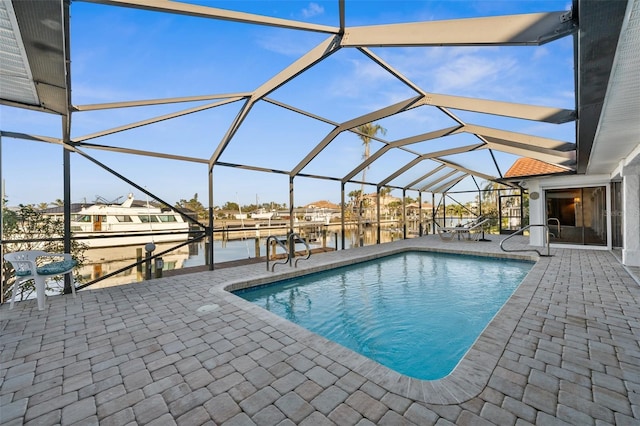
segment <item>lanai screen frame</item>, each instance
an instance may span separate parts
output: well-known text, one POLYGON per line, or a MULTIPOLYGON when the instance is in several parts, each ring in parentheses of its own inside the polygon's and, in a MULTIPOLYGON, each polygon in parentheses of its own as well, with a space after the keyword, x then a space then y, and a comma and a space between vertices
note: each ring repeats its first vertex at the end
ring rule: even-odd
MULTIPOLYGON (((328 26, 163 0, 90 0, 90 2, 116 7, 138 8, 150 11, 193 16, 205 19, 233 21, 253 25, 263 25, 326 34, 327 38, 290 65, 251 91, 161 99, 152 99, 92 105, 73 105, 71 101, 71 41, 69 32, 70 4, 64 0, 45 0, 47 7, 40 10, 15 11, 16 15, 41 13, 62 23, 54 39, 64 56, 54 65, 51 77, 59 89, 49 94, 35 88, 39 102, 2 98, 2 104, 56 114, 62 118, 62 138, 25 134, 2 130, 0 136, 57 144, 63 147, 65 219, 65 247, 70 247, 70 153, 76 153, 118 177, 145 194, 173 208, 171 204, 92 157, 85 150, 102 150, 204 164, 208 166, 208 200, 209 226, 184 215, 205 229, 207 238, 213 238, 213 171, 215 167, 230 167, 289 176, 289 207, 293 210, 296 177, 332 180, 341 184, 342 226, 344 231, 345 184, 364 184, 374 186, 379 194, 382 187, 402 190, 403 198, 407 191, 417 191, 421 200, 422 192, 445 193, 469 176, 491 181, 501 181, 503 174, 493 155, 494 150, 541 160, 556 165, 572 174, 576 169, 576 147, 574 143, 492 128, 463 121, 451 110, 461 110, 547 123, 562 124, 577 120, 575 110, 431 93, 424 90, 373 52, 372 47, 476 46, 540 46, 563 37, 577 35, 578 23, 571 11, 561 11, 515 15, 353 27, 345 26, 345 0, 338 0, 339 19, 336 26, 328 26), (338 51, 349 48, 356 49, 416 94, 412 97, 342 122, 336 122, 269 97, 272 92, 338 51), (323 122, 333 127, 292 169, 282 170, 221 161, 221 156, 255 105, 265 102, 323 122), (200 158, 98 144, 91 142, 101 137, 236 102, 243 105, 209 158, 200 158), (433 108, 455 121, 456 125, 392 141, 374 137, 383 146, 343 176, 322 175, 305 173, 305 167, 342 132, 359 133, 356 127, 419 107, 433 108), (100 110, 190 102, 207 101, 203 105, 73 138, 71 130, 73 113, 100 110), (389 150, 402 150, 415 157, 409 163, 398 165, 397 170, 381 180, 363 182, 356 177, 389 150), (489 175, 454 162, 446 158, 457 153, 478 151, 487 149, 494 160, 497 175, 489 175), (472 134, 477 140, 475 144, 432 152, 418 152, 411 149, 412 144, 441 138, 462 133, 472 134), (438 165, 420 178, 399 187, 390 183, 412 167, 427 160, 438 165), (439 181, 427 184, 424 180, 437 168, 447 172, 439 181)), ((33 34, 22 34, 25 39, 47 39, 52 36, 36 29, 33 34)), ((27 51, 31 64, 44 59, 36 53, 27 51)), ((13 2, 16 9, 28 7, 28 2, 13 2)), ((293 213, 289 227, 293 230, 293 213)), ((213 269, 213 252, 209 264, 213 269)))

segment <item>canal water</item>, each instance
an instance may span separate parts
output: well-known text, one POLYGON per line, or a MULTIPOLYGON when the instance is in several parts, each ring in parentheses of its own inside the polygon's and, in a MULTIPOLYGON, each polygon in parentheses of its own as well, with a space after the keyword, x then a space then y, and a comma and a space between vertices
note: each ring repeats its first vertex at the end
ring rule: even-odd
MULTIPOLYGON (((119 270, 125 268, 126 270, 92 284, 91 288, 106 287, 143 281, 145 273, 143 266, 127 268, 127 267, 145 256, 144 247, 126 246, 95 249, 89 249, 85 252, 86 262, 80 270, 82 284, 88 283, 119 270)), ((174 249, 175 243, 156 244, 155 254, 169 251, 161 256, 164 264, 162 270, 167 271, 206 265, 207 252, 205 242, 201 241, 174 249)), ((256 237, 247 238, 224 241, 220 240, 214 240, 214 263, 220 263, 266 256, 266 236, 261 236, 256 245, 256 237)), ((324 246, 331 249, 340 249, 342 245, 341 233, 336 232, 327 232, 325 237, 319 234, 308 240, 311 248, 319 248, 324 246)), ((388 242, 402 237, 401 231, 394 229, 383 229, 381 233, 381 242, 388 242)), ((345 248, 350 248, 359 245, 359 238, 356 231, 346 231, 345 236, 345 248)), ((372 228, 366 228, 362 237, 364 245, 376 244, 376 230, 372 228)), ((304 250, 304 244, 296 244, 296 250, 304 250)), ((284 249, 277 247, 277 253, 284 253, 284 249)))

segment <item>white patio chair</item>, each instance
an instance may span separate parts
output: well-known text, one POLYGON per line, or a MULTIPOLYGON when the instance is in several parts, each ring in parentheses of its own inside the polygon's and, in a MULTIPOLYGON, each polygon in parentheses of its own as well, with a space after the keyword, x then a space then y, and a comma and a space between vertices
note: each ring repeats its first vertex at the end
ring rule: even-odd
POLYGON ((436 227, 436 231, 442 241, 451 241, 457 234, 457 229, 452 227, 444 227, 440 226, 437 222, 435 223, 436 227))
MULTIPOLYGON (((21 284, 25 282, 33 279, 35 283, 38 307, 39 311, 44 309, 45 290, 46 278, 52 276, 70 274, 77 263, 70 254, 62 253, 50 253, 39 250, 23 251, 5 254, 4 259, 12 264, 15 271, 15 280, 12 292, 12 296, 10 305, 10 309, 13 309, 16 295, 21 284), (51 262, 38 266, 37 259, 41 257, 54 258, 61 258, 64 260, 51 262)), ((75 286, 72 282, 71 286, 74 298, 76 295, 75 286)))
POLYGON ((475 223, 472 227, 467 228, 467 232, 464 236, 466 241, 472 241, 476 242, 480 240, 480 238, 483 234, 484 226, 489 223, 490 219, 488 218, 475 223))

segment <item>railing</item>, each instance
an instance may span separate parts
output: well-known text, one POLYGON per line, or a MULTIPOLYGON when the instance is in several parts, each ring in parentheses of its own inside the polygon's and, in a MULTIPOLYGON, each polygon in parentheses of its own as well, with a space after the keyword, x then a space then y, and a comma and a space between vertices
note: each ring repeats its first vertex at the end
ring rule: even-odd
POLYGON ((558 218, 554 218, 552 217, 547 219, 547 223, 551 221, 555 221, 557 230, 557 235, 551 234, 556 238, 561 238, 561 231, 560 222, 558 218))
POLYGON ((276 244, 284 249, 286 254, 286 260, 283 262, 274 262, 271 268, 272 273, 276 264, 286 264, 290 262, 290 256, 289 251, 284 241, 273 235, 267 238, 266 243, 266 268, 269 272, 269 267, 270 257, 269 253, 270 243, 272 240, 276 244))
POLYGON ((305 260, 310 258, 311 254, 311 249, 308 243, 298 233, 291 233, 288 237, 286 243, 276 236, 269 236, 266 241, 266 265, 267 271, 271 270, 273 272, 276 264, 285 264, 290 263, 290 266, 297 267, 298 260, 305 260), (278 262, 274 262, 270 270, 269 267, 270 259, 269 250, 271 240, 273 242, 285 250, 286 256, 286 260, 278 262), (300 242, 304 244, 306 251, 306 256, 296 259, 295 263, 292 261, 295 256, 295 246, 296 242, 300 242))
POLYGON ((306 251, 306 257, 302 258, 298 258, 292 266, 297 267, 297 262, 302 259, 302 260, 306 260, 310 258, 311 254, 311 250, 309 244, 299 234, 295 233, 291 233, 288 238, 289 246, 293 257, 295 257, 295 242, 298 241, 304 244, 306 251))
POLYGON ((530 224, 519 230, 509 235, 501 241, 500 246, 501 250, 505 252, 520 252, 535 251, 538 255, 543 257, 547 257, 551 256, 550 253, 549 235, 550 233, 548 225, 544 224, 530 224), (519 234, 532 227, 543 227, 546 229, 545 238, 545 244, 547 249, 547 253, 545 255, 536 249, 514 249, 508 250, 503 247, 504 243, 509 239, 519 234))

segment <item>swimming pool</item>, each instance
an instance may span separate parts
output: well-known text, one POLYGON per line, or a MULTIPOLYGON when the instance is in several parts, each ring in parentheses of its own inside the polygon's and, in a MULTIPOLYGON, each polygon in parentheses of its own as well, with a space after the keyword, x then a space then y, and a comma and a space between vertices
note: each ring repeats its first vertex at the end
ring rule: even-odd
POLYGON ((372 359, 398 372, 414 378, 432 380, 444 377, 451 372, 489 322, 525 277, 534 263, 515 260, 426 252, 411 251, 254 288, 239 290, 235 294, 295 323, 372 359))

